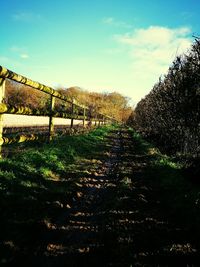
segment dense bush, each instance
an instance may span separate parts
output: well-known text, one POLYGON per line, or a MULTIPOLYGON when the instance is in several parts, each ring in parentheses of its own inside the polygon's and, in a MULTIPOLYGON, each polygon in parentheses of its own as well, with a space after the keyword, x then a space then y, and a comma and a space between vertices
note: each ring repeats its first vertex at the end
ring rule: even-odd
POLYGON ((167 151, 173 153, 180 153, 186 155, 200 156, 200 39, 196 39, 188 53, 181 56, 178 56, 170 67, 167 74, 156 84, 154 86, 151 92, 143 99, 139 102, 131 119, 137 131, 139 131, 144 136, 155 142, 167 151))

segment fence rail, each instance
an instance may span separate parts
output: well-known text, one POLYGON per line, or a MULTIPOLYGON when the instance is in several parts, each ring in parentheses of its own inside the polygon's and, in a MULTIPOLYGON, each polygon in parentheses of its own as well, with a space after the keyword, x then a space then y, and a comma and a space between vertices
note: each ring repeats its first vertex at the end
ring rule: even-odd
MULTIPOLYGON (((9 143, 7 138, 3 136, 3 130, 4 126, 3 119, 3 114, 16 114, 32 116, 45 116, 49 117, 49 123, 48 140, 51 141, 55 133, 54 128, 54 118, 64 118, 71 119, 70 127, 73 128, 74 124, 74 119, 82 120, 82 122, 84 128, 87 120, 91 121, 95 121, 95 126, 96 124, 100 125, 110 122, 115 120, 109 116, 100 113, 96 113, 96 114, 93 118, 90 113, 90 108, 80 103, 74 99, 73 101, 49 86, 47 86, 27 78, 12 71, 4 67, 0 66, 0 148, 1 150, 1 145, 15 142, 19 142, 18 138, 14 137, 13 139, 9 139, 9 143), (19 106, 15 107, 4 103, 5 93, 5 83, 6 79, 8 79, 16 82, 30 87, 43 92, 50 95, 50 100, 49 109, 45 110, 33 110, 28 107, 23 106, 19 106), (54 108, 56 98, 68 103, 71 105, 71 112, 57 112, 54 108), (76 111, 77 108, 82 109, 81 115, 77 114, 76 111)), ((19 140, 23 143, 23 138, 19 140)), ((30 140, 35 140, 35 138, 30 138, 30 140)))

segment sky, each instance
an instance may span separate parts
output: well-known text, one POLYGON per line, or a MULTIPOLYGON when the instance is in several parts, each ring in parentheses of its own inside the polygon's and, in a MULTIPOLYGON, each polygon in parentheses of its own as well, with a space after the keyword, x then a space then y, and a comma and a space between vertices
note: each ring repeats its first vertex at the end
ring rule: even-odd
POLYGON ((1 27, 0 44, 0 65, 31 79, 52 87, 65 87, 78 86, 89 91, 102 92, 118 92, 123 95, 131 98, 131 103, 134 105, 149 92, 160 77, 164 75, 176 56, 187 52, 193 41, 193 36, 200 36, 199 14, 200 10, 200 0, 170 0, 166 1, 158 0, 39 0, 0 0, 1 13, 0 18, 1 27))

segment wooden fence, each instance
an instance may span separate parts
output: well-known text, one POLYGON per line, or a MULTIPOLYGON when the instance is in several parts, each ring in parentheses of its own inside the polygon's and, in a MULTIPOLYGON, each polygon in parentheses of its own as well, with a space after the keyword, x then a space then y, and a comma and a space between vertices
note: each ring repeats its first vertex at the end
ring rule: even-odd
POLYGON ((25 77, 15 73, 9 70, 4 67, 0 66, 0 149, 3 144, 7 144, 15 142, 22 142, 28 140, 33 140, 38 138, 31 137, 27 137, 23 136, 17 138, 15 137, 10 137, 8 138, 3 136, 3 131, 4 125, 3 118, 3 114, 17 114, 33 116, 45 116, 49 117, 48 136, 48 140, 51 141, 55 133, 54 128, 54 118, 66 118, 71 119, 71 123, 70 127, 73 128, 74 124, 74 119, 82 121, 82 126, 85 127, 86 121, 95 122, 95 125, 99 125, 114 121, 112 118, 104 114, 96 113, 94 117, 91 116, 90 108, 79 103, 75 100, 72 101, 64 95, 60 93, 52 88, 31 80, 25 77), (5 83, 6 79, 14 81, 18 83, 23 84, 40 91, 44 92, 50 96, 50 105, 49 110, 45 111, 33 110, 27 107, 17 107, 8 105, 4 103, 5 93, 5 83), (71 105, 71 113, 57 112, 54 108, 56 98, 68 103, 71 105), (77 108, 82 110, 82 115, 80 115, 75 112, 77 108))

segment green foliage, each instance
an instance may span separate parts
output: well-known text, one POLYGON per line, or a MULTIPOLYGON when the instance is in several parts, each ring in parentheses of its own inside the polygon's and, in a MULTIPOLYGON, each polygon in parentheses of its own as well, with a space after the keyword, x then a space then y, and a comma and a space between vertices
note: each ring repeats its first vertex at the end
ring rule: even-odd
POLYGON ((159 151, 153 147, 153 145, 148 142, 147 141, 143 139, 141 135, 131 128, 129 128, 129 131, 133 139, 134 147, 134 148, 138 153, 145 154, 149 154, 154 153, 152 154, 159 153, 159 151))
POLYGON ((200 39, 196 39, 190 50, 187 54, 177 57, 169 68, 168 72, 162 79, 160 78, 157 84, 156 83, 149 94, 137 104, 135 111, 129 121, 135 129, 139 132, 151 142, 154 142, 157 146, 161 147, 163 151, 174 155, 178 153, 183 155, 192 156, 199 156, 200 150, 200 129, 199 125, 200 117, 200 94, 199 90, 200 86, 200 39))
POLYGON ((171 157, 163 156, 162 157, 154 163, 158 166, 164 166, 162 167, 167 166, 171 167, 169 168, 177 169, 181 169, 183 167, 182 164, 174 162, 169 158, 171 157))

